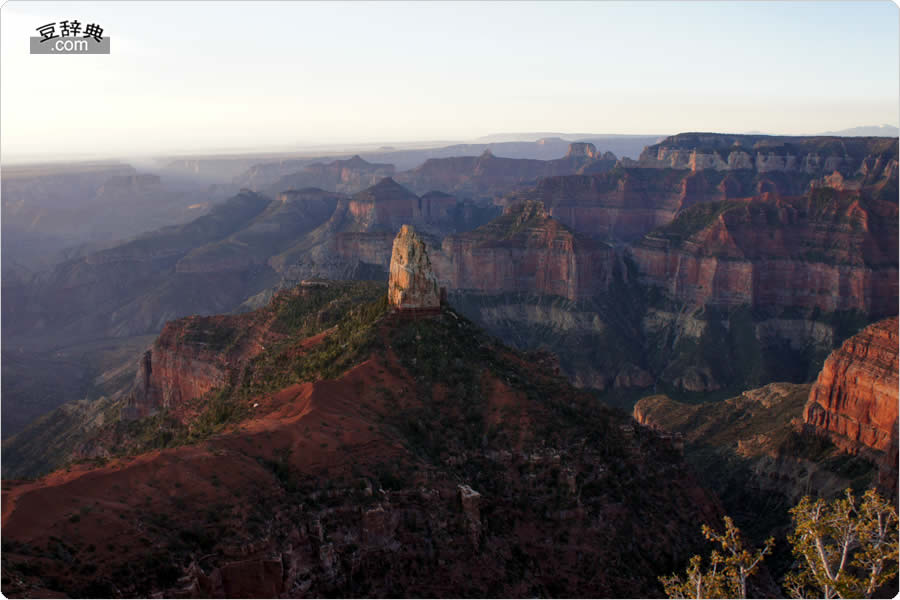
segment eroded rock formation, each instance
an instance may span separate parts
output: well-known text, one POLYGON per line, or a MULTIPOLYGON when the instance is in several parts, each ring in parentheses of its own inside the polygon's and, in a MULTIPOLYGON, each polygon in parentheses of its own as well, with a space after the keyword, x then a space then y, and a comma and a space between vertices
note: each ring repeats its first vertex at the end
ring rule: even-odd
POLYGON ((817 308, 822 311, 857 310, 877 318, 895 313, 897 300, 897 205, 855 193, 837 192, 831 189, 817 189, 800 198, 778 198, 768 194, 752 200, 734 200, 695 207, 682 213, 668 226, 645 236, 631 251, 645 281, 663 288, 673 299, 693 305, 817 308))
POLYGON ((235 318, 227 316, 212 317, 191 317, 167 323, 153 345, 141 358, 135 380, 134 390, 125 413, 128 418, 146 417, 164 409, 178 416, 189 409, 189 404, 210 391, 226 384, 230 365, 240 357, 256 355, 262 347, 261 341, 262 330, 257 326, 247 331, 251 336, 241 340, 241 344, 231 344, 238 338, 233 329, 235 318))
POLYGON ((435 255, 435 267, 441 281, 448 289, 476 291, 482 293, 530 292, 562 297, 573 300, 601 293, 607 289, 615 257, 612 248, 606 244, 574 233, 557 220, 550 217, 541 203, 529 202, 507 208, 503 216, 474 231, 446 237, 443 241, 440 255, 435 255))
POLYGON ((835 171, 851 175, 864 167, 870 170, 877 163, 880 171, 897 162, 897 139, 874 137, 843 138, 822 136, 808 137, 718 134, 712 133, 683 133, 668 138, 659 143, 648 147, 641 153, 638 163, 642 167, 699 170, 754 170, 758 172, 783 172, 828 175, 835 171))
POLYGON ((394 241, 390 269, 390 275, 388 291, 390 304, 401 309, 436 309, 440 307, 440 290, 424 242, 409 225, 403 225, 394 241))
POLYGON ((417 168, 397 175, 398 180, 418 193, 434 190, 477 197, 498 198, 517 187, 531 184, 541 177, 576 174, 582 172, 600 172, 608 170, 615 164, 616 156, 608 152, 601 155, 593 144, 582 142, 571 143, 566 156, 552 160, 538 160, 497 156, 488 149, 479 156, 463 156, 430 159, 417 168))
POLYGON ((827 434, 836 444, 852 452, 868 449, 896 452, 898 417, 898 319, 894 317, 877 322, 849 339, 827 359, 810 394, 803 413, 804 422, 819 432, 827 434))
POLYGON ((731 399, 694 404, 678 402, 663 395, 648 396, 638 401, 632 410, 635 420, 684 442, 685 461, 692 464, 706 485, 718 494, 730 514, 751 510, 787 524, 788 508, 809 494, 833 498, 849 486, 857 488, 875 484, 879 478, 879 470, 868 457, 847 457, 839 447, 823 445, 813 436, 801 431, 801 416, 810 391, 810 384, 771 383, 763 387, 746 391, 731 399))

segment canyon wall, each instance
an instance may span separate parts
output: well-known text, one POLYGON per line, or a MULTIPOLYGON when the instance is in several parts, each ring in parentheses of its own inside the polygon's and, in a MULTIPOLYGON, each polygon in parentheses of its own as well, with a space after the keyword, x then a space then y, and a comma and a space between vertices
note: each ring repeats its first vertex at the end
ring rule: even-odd
POLYGON ((760 173, 775 172, 793 172, 814 175, 830 175, 836 171, 846 175, 865 169, 870 175, 877 164, 878 178, 885 169, 897 169, 897 142, 895 138, 866 137, 852 138, 819 136, 811 137, 789 136, 736 135, 706 133, 682 133, 645 148, 637 162, 641 167, 697 170, 753 170, 760 173))
POLYGON ((607 245, 576 234, 548 215, 540 203, 528 203, 507 208, 503 216, 472 232, 447 236, 443 241, 440 253, 434 255, 435 269, 442 284, 451 289, 489 294, 526 292, 564 297, 573 300, 604 292, 608 284, 615 256, 612 248, 607 245))
POLYGON ((384 178, 393 176, 395 171, 394 165, 390 164, 369 163, 356 154, 349 159, 333 161, 329 163, 318 162, 306 165, 294 172, 284 174, 277 179, 255 178, 260 180, 254 187, 267 191, 271 196, 286 190, 295 189, 316 188, 332 192, 353 194, 376 184, 384 178))
POLYGON ((415 169, 397 174, 397 180, 417 193, 423 193, 434 190, 480 199, 487 198, 498 200, 512 189, 532 184, 540 178, 561 175, 570 175, 582 172, 603 172, 613 167, 617 158, 609 152, 601 154, 592 143, 571 143, 568 153, 563 157, 551 160, 543 160, 497 157, 488 149, 479 156, 464 156, 430 159, 415 169))
POLYGON ((846 341, 828 357, 811 391, 803 413, 804 423, 816 431, 828 435, 837 445, 854 452, 867 449, 896 453, 898 418, 898 318, 882 319, 846 341))
MULTIPOLYGON (((135 381, 135 393, 126 413, 129 417, 136 418, 148 416, 161 410, 183 408, 186 402, 202 396, 211 390, 223 386, 225 382, 225 365, 219 358, 218 354, 186 340, 186 329, 192 325, 190 319, 167 323, 151 349, 147 350, 140 361, 135 381)), ((195 320, 193 324, 200 324, 200 320, 195 320)))
POLYGON ((652 230, 669 224, 680 211, 695 205, 756 196, 767 193, 783 196, 801 195, 807 192, 812 177, 804 174, 698 171, 619 166, 599 174, 573 175, 541 178, 533 187, 511 193, 497 202, 506 206, 526 201, 538 201, 544 204, 549 214, 579 233, 626 242, 633 242, 652 230))
POLYGON ((268 346, 274 345, 285 336, 284 328, 279 325, 280 310, 288 303, 301 301, 316 292, 315 284, 305 284, 275 294, 270 304, 264 309, 240 315, 192 316, 168 322, 149 350, 141 357, 131 394, 126 405, 124 416, 130 419, 144 417, 163 410, 180 421, 203 408, 195 402, 211 391, 233 385, 248 362, 268 346))
POLYGON ((630 254, 637 264, 644 281, 664 289, 671 298, 688 304, 730 307, 745 305, 762 308, 782 309, 792 307, 828 312, 854 310, 876 317, 895 313, 898 294, 897 273, 897 205, 825 188, 815 190, 802 198, 782 199, 767 195, 757 199, 725 202, 695 207, 684 212, 670 225, 647 235, 631 249, 630 254))

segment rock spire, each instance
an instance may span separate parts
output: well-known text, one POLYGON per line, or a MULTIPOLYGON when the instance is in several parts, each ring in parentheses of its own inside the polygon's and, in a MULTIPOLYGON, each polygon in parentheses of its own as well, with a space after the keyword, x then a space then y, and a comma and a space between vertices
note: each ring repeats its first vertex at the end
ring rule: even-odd
POLYGON ((403 225, 393 243, 388 291, 390 304, 401 309, 436 309, 440 307, 440 290, 424 242, 409 225, 403 225))

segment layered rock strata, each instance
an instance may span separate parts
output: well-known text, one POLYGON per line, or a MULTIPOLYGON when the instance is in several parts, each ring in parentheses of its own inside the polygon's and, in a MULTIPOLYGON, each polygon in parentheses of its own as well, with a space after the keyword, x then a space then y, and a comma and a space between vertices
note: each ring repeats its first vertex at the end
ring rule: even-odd
POLYGON ((443 241, 440 255, 435 256, 436 270, 441 281, 448 289, 476 291, 480 293, 534 293, 563 297, 572 300, 603 292, 607 289, 615 257, 612 248, 605 244, 574 233, 558 221, 550 217, 540 203, 528 203, 507 208, 503 216, 472 232, 447 236, 443 241))
POLYGON ((865 170, 870 173, 877 164, 878 170, 896 169, 897 157, 897 138, 864 137, 848 138, 820 136, 809 137, 713 134, 715 133, 683 133, 668 138, 658 144, 647 146, 636 163, 643 167, 700 170, 752 170, 760 173, 773 172, 792 172, 813 175, 829 175, 836 171, 846 175, 865 170))
POLYGON ((826 312, 854 310, 876 317, 896 314, 898 293, 897 256, 897 205, 829 189, 818 189, 801 198, 783 199, 767 195, 755 199, 730 201, 695 207, 682 213, 672 224, 647 235, 630 250, 645 282, 663 288, 672 299, 692 305, 771 307, 775 308, 796 307, 826 312))
POLYGON ((419 193, 434 190, 477 197, 498 198, 516 187, 532 184, 541 177, 568 175, 584 172, 602 172, 614 167, 616 156, 608 152, 601 155, 593 144, 582 142, 571 143, 566 156, 552 160, 544 160, 498 157, 487 149, 479 156, 463 156, 430 159, 417 168, 397 175, 399 181, 419 193))
POLYGON ((441 293, 424 242, 410 226, 404 225, 394 240, 390 268, 390 276, 388 290, 390 304, 402 310, 414 309, 440 309, 441 293))
POLYGON ((854 452, 867 449, 896 452, 898 420, 898 319, 894 317, 877 322, 844 342, 840 348, 832 353, 826 361, 811 392, 803 413, 804 422, 818 432, 828 435, 837 445, 854 452))

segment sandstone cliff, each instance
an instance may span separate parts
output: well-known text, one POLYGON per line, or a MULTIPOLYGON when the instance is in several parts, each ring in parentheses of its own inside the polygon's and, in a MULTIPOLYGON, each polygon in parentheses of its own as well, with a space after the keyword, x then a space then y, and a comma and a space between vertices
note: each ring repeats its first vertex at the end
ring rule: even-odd
POLYGON ((400 309, 438 309, 441 303, 440 290, 424 243, 410 226, 404 224, 394 240, 390 268, 390 277, 388 285, 388 297, 391 305, 400 309))
POLYGON ((380 227, 392 231, 399 229, 401 224, 422 221, 422 210, 420 198, 406 188, 390 178, 384 178, 375 185, 354 195, 348 203, 348 211, 364 232, 380 227))
MULTIPOLYGON (((726 400, 697 403, 678 402, 662 395, 643 397, 634 407, 633 416, 639 422, 673 437, 675 441, 683 444, 685 460, 694 467, 702 482, 720 497, 728 514, 733 516, 744 533, 761 540, 773 534, 780 538, 790 531, 789 509, 805 496, 829 498, 841 495, 848 486, 858 491, 876 485, 879 480, 878 467, 865 457, 851 456, 801 427, 803 407, 809 394, 810 384, 773 383, 726 400)), ((776 550, 775 556, 765 562, 777 573, 786 571, 793 560, 788 553, 776 550)))
POLYGON ((235 385, 244 378, 253 377, 253 361, 268 348, 276 347, 289 336, 315 335, 333 325, 344 311, 360 301, 369 301, 383 292, 383 286, 375 283, 335 282, 311 280, 275 293, 266 305, 255 311, 239 315, 191 316, 167 323, 153 345, 140 359, 134 383, 123 414, 128 419, 141 418, 162 411, 168 416, 183 422, 193 417, 212 401, 207 393, 235 385))
POLYGON ((542 178, 533 188, 510 195, 501 202, 507 205, 528 201, 541 202, 552 217, 573 230, 587 235, 630 240, 670 221, 683 202, 683 186, 681 173, 659 177, 655 171, 646 176, 639 171, 618 169, 599 175, 578 175, 542 178))
MULTIPOLYGON (((477 312, 468 313, 512 343, 539 345, 551 338, 554 351, 571 354, 562 367, 578 384, 602 389, 667 382, 694 393, 748 387, 776 379, 805 381, 810 367, 868 320, 897 312, 897 169, 890 150, 878 151, 878 143, 844 139, 848 156, 863 156, 857 173, 617 167, 603 174, 547 177, 500 200, 510 211, 487 229, 470 231, 498 212, 438 192, 419 196, 388 178, 353 196, 307 189, 286 192, 274 200, 245 191, 188 225, 164 229, 66 263, 22 285, 4 288, 4 340, 51 347, 92 338, 158 333, 166 321, 185 315, 224 312, 311 277, 386 279, 394 236, 402 224, 413 225, 427 246, 439 284, 477 297, 477 312), (643 283, 646 288, 609 292, 614 264, 627 285, 643 283), (542 203, 544 212, 520 219, 513 207, 529 201, 542 203), (752 318, 734 317, 744 306, 753 310, 752 318), (629 346, 628 358, 613 356, 622 346, 629 346), (665 348, 666 357, 650 357, 655 347, 665 348), (576 367, 573 346, 583 355, 576 367)), ((519 167, 495 156, 482 156, 469 166, 482 177, 517 175, 519 167)), ((572 161, 599 160, 591 145, 575 144, 568 154, 572 161)))
POLYGON ((897 308, 897 204, 870 198, 857 192, 838 192, 824 187, 799 198, 778 198, 768 194, 756 199, 728 201, 693 207, 683 212, 669 225, 647 235, 630 250, 645 281, 665 290, 672 299, 691 305, 772 307, 776 308, 797 307, 824 311, 857 310, 874 317, 894 314, 897 308))
POLYGON ((827 435, 838 445, 852 452, 868 449, 893 453, 896 459, 898 418, 898 318, 889 318, 871 325, 846 341, 828 357, 811 391, 803 413, 804 422, 817 432, 827 435))
POLYGON ((771 174, 679 171, 669 169, 627 168, 619 166, 598 174, 573 175, 542 178, 535 186, 509 194, 498 202, 507 206, 524 201, 538 201, 544 204, 549 214, 577 232, 593 236, 630 242, 658 227, 668 225, 680 211, 694 205, 758 195, 767 191, 781 195, 799 195, 806 191, 810 178, 806 176, 771 174))
POLYGON ((746 510, 746 502, 772 502, 763 496, 767 493, 779 494, 787 505, 810 493, 826 497, 837 495, 848 486, 858 489, 877 485, 882 493, 896 495, 898 444, 898 318, 891 318, 877 322, 845 341, 826 361, 815 384, 773 383, 724 401, 690 404, 677 402, 660 395, 643 398, 634 405, 633 416, 640 423, 674 434, 684 441, 686 459, 697 467, 705 482, 720 494, 730 510, 746 510))
POLYGON ((793 137, 789 136, 736 135, 707 133, 683 133, 668 138, 657 144, 648 146, 641 154, 638 164, 645 167, 699 170, 753 170, 759 172, 795 172, 813 175, 829 175, 836 171, 846 176, 855 174, 866 168, 871 176, 872 167, 877 163, 879 178, 886 169, 896 168, 898 150, 896 138, 793 137))
POLYGON ((488 294, 519 293, 524 292, 564 297, 573 300, 601 293, 607 288, 615 258, 613 250, 607 245, 576 234, 548 215, 541 204, 532 202, 508 207, 503 216, 472 232, 447 236, 443 241, 440 254, 435 255, 436 270, 442 283, 450 289, 488 294))
POLYGON ((289 189, 300 189, 310 187, 319 188, 326 191, 347 193, 352 194, 376 184, 384 178, 393 176, 395 171, 393 164, 370 163, 355 154, 352 158, 344 160, 338 160, 328 163, 317 162, 305 166, 297 172, 284 175, 274 182, 263 187, 272 194, 289 189))
POLYGON ((132 393, 123 414, 130 419, 145 417, 164 411, 181 421, 199 410, 197 402, 209 392, 231 384, 250 360, 262 351, 266 344, 276 344, 284 335, 275 325, 280 307, 310 292, 308 288, 301 287, 279 293, 274 297, 270 308, 256 313, 250 317, 225 315, 206 317, 194 316, 168 322, 150 349, 145 352, 139 362, 132 393))
POLYGON ((319 227, 296 240, 293 246, 270 258, 268 263, 286 278, 297 281, 314 276, 337 279, 372 276, 373 271, 388 270, 394 236, 403 224, 411 225, 432 244, 448 233, 477 227, 498 213, 499 209, 474 206, 471 202, 459 202, 455 197, 439 192, 431 192, 419 197, 388 177, 377 184, 350 197, 339 200, 331 216, 319 227))
POLYGON ((485 150, 479 157, 465 156, 429 159, 418 168, 398 174, 397 180, 419 193, 435 190, 476 198, 499 198, 511 190, 534 182, 542 177, 572 174, 584 171, 599 172, 612 168, 616 157, 608 152, 601 156, 593 144, 581 142, 571 144, 566 156, 552 160, 543 160, 497 157, 489 150, 485 150))

